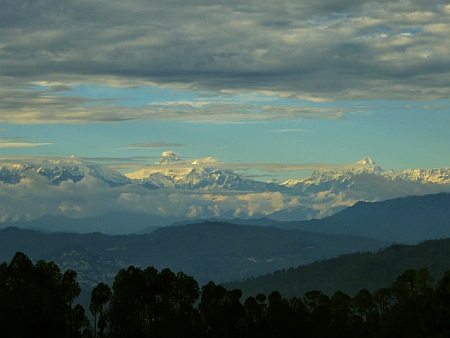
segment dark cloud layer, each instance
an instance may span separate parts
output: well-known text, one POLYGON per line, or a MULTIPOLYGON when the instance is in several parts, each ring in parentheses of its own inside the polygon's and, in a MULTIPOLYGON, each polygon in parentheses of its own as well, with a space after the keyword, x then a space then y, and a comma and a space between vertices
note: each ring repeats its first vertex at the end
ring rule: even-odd
POLYGON ((177 85, 211 91, 265 91, 315 100, 370 100, 393 99, 422 101, 448 99, 450 92, 450 6, 444 1, 321 0, 315 1, 205 1, 160 0, 151 2, 140 0, 124 1, 44 0, 0 0, 0 81, 4 84, 0 90, 1 110, 16 110, 35 118, 45 120, 46 111, 55 114, 50 105, 75 109, 73 115, 80 115, 75 108, 88 104, 88 99, 75 96, 56 96, 57 92, 70 90, 70 84, 133 85, 177 85), (54 85, 45 102, 43 94, 26 88, 32 83, 44 81, 54 85))

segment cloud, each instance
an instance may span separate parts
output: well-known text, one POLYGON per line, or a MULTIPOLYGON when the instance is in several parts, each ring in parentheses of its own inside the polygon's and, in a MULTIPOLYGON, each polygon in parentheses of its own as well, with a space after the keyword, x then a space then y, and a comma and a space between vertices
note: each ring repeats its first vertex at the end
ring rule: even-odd
POLYGON ((240 216, 247 217, 251 215, 256 216, 262 216, 279 209, 283 199, 290 199, 289 195, 282 197, 279 193, 250 194, 226 191, 221 192, 177 191, 171 190, 153 191, 137 186, 131 185, 113 188, 92 178, 85 178, 78 182, 66 181, 57 186, 49 184, 46 178, 37 174, 33 177, 22 179, 20 183, 11 185, 0 183, 0 219, 4 221, 11 220, 30 220, 47 214, 56 215, 63 215, 74 218, 94 216, 114 212, 123 212, 140 213, 164 216, 182 216, 194 218, 217 217, 232 217, 238 209, 240 216))
MULTIPOLYGON (((327 187, 322 190, 304 195, 301 191, 285 193, 277 192, 261 192, 232 191, 223 189, 207 190, 194 190, 170 189, 150 190, 135 184, 130 184, 118 187, 112 187, 90 176, 84 178, 78 182, 64 181, 57 185, 51 184, 48 178, 33 171, 27 171, 27 176, 15 184, 5 184, 0 182, 0 221, 36 218, 45 215, 64 215, 75 218, 106 214, 112 212, 142 213, 163 216, 181 216, 198 218, 221 217, 225 218, 240 217, 263 217, 275 212, 291 208, 307 209, 310 216, 325 216, 343 206, 349 206, 361 200, 389 199, 409 195, 430 194, 449 190, 448 185, 406 183, 396 180, 384 180, 375 175, 369 183, 369 188, 361 190, 355 189, 343 190, 327 187)), ((63 165, 64 161, 57 162, 54 158, 43 158, 23 157, 21 158, 1 158, 2 162, 13 163, 33 163, 41 165, 63 165)), ((309 168, 319 168, 319 165, 283 165, 242 164, 241 169, 258 169, 277 170, 309 168)), ((160 169, 170 168, 172 164, 178 163, 186 167, 190 163, 172 152, 165 152, 166 157, 177 160, 154 166, 160 169)), ((203 165, 214 162, 214 167, 225 168, 229 166, 211 159, 197 160, 203 165)), ((321 168, 338 169, 339 165, 320 165, 321 168)), ((78 159, 71 158, 72 166, 78 159)), ((341 170, 346 166, 340 166, 341 170)))
POLYGON ((35 143, 17 142, 4 142, 0 141, 0 148, 13 148, 32 147, 43 146, 47 145, 51 145, 53 143, 35 143))
POLYGON ((54 143, 44 143, 24 142, 20 142, 14 141, 10 139, 0 139, 0 148, 16 148, 35 147, 44 146, 48 145, 52 145, 54 143))
MULTIPOLYGON (((271 92, 314 101, 375 100, 383 99, 428 101, 447 100, 450 95, 450 65, 447 58, 450 53, 448 6, 444 0, 429 2, 415 0, 385 1, 283 0, 277 3, 267 0, 204 2, 206 1, 158 0, 149 5, 137 0, 123 2, 117 0, 92 2, 44 0, 37 2, 18 0, 3 4, 0 16, 0 108, 13 123, 25 123, 26 119, 39 123, 61 123, 66 120, 70 123, 99 122, 162 118, 167 111, 167 119, 201 120, 219 114, 238 118, 242 112, 232 113, 236 106, 211 105, 211 116, 205 115, 205 107, 131 107, 109 112, 110 106, 86 97, 76 95, 72 89, 77 85, 164 86, 218 92, 271 92), (59 83, 49 92, 35 91, 30 85, 38 82, 59 83)), ((310 117, 335 115, 322 115, 317 111, 311 111, 310 117)), ((261 107, 255 112, 270 119, 261 107)), ((295 111, 294 116, 305 117, 307 113, 295 111)))
MULTIPOLYGON (((276 104, 240 103, 246 99, 238 96, 236 102, 222 101, 214 102, 192 101, 179 101, 154 103, 143 106, 126 106, 115 104, 121 99, 93 99, 71 96, 64 96, 42 95, 40 90, 31 90, 20 95, 15 99, 6 96, 4 102, 0 101, 0 107, 5 106, 0 119, 0 123, 33 124, 65 124, 106 123, 121 122, 138 120, 159 121, 179 121, 221 123, 249 123, 270 120, 307 118, 326 119, 342 119, 346 113, 356 112, 354 107, 336 109, 310 106, 301 106, 281 107, 276 104)), ((264 96, 259 97, 264 101, 264 96)))
POLYGON ((84 179, 78 183, 74 183, 70 181, 64 182, 58 186, 53 186, 49 184, 47 179, 43 176, 37 174, 33 177, 24 179, 18 184, 11 185, 0 183, 0 200, 2 205, 0 208, 0 214, 3 219, 11 220, 20 219, 32 219, 46 214, 59 215, 66 215, 70 217, 78 217, 96 215, 112 211, 114 207, 118 207, 115 203, 114 199, 116 194, 111 193, 108 186, 94 179, 84 179))

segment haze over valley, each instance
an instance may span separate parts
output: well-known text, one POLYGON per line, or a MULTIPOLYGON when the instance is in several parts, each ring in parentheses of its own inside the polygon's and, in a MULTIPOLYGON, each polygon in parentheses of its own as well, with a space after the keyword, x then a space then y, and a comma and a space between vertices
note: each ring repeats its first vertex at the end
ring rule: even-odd
MULTIPOLYGON (((209 219, 258 218, 265 217, 276 220, 288 221, 321 218, 331 215, 360 201, 379 201, 406 196, 450 192, 450 168, 422 169, 410 169, 400 172, 385 170, 368 157, 353 164, 314 170, 311 175, 298 179, 291 179, 281 183, 259 181, 227 168, 227 164, 212 158, 191 161, 185 160, 173 152, 164 152, 158 163, 145 165, 140 169, 130 172, 121 172, 107 165, 101 165, 75 157, 65 158, 5 158, 0 167, 0 177, 2 205, 0 214, 2 222, 29 221, 47 215, 77 218, 104 216, 111 213, 117 213, 154 216, 154 221, 147 226, 163 226, 185 219, 209 219)), ((141 230, 130 224, 115 229, 99 224, 90 228, 62 228, 58 229, 82 232, 87 230, 111 233, 131 233, 141 230)))

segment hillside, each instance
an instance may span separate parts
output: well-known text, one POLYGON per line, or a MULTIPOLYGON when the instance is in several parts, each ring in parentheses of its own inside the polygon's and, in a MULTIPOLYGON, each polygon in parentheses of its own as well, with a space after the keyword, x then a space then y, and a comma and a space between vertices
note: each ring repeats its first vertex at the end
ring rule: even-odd
POLYGON ((318 220, 314 220, 298 222, 289 222, 279 225, 285 227, 299 229, 306 231, 313 231, 332 234, 348 234, 364 236, 386 241, 413 244, 429 239, 439 239, 445 237, 450 237, 450 194, 441 193, 432 195, 404 197, 380 202, 360 202, 332 216, 318 220))
POLYGON ((22 251, 34 260, 43 259, 52 260, 64 267, 73 268, 79 272, 81 280, 86 278, 86 283, 94 282, 99 275, 106 279, 112 278, 119 269, 131 265, 144 267, 153 266, 159 269, 167 267, 175 271, 182 271, 195 277, 201 284, 209 281, 222 282, 263 274, 279 269, 301 265, 347 253, 365 250, 376 250, 386 245, 385 242, 354 236, 331 235, 311 233, 298 230, 288 230, 271 227, 263 227, 239 225, 217 222, 205 222, 196 224, 160 228, 150 234, 136 235, 119 235, 111 236, 99 233, 84 234, 64 233, 44 233, 36 231, 11 228, 0 230, 0 259, 9 261, 16 251, 22 251))
POLYGON ((408 269, 415 269, 428 268, 434 278, 439 279, 445 271, 450 270, 450 239, 424 241, 417 245, 394 245, 375 253, 357 253, 345 255, 340 257, 313 263, 309 265, 283 271, 279 271, 255 278, 251 278, 244 281, 224 284, 227 289, 240 288, 245 295, 255 295, 259 293, 268 294, 272 291, 277 290, 286 297, 303 296, 305 292, 313 290, 320 290, 329 295, 339 290, 350 295, 356 294, 359 290, 366 288, 372 291, 380 288, 389 286, 395 278, 408 269))

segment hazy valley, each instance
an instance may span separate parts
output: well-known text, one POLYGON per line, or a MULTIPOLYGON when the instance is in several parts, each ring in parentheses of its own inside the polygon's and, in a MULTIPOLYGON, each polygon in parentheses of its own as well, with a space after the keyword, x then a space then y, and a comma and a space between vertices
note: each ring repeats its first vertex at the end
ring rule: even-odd
POLYGON ((202 284, 212 280, 216 282, 227 282, 246 279, 279 270, 293 268, 355 252, 371 252, 380 250, 394 243, 404 243, 415 244, 425 240, 450 237, 450 209, 445 207, 450 203, 450 194, 416 196, 371 203, 359 203, 332 216, 318 220, 291 222, 282 222, 266 219, 243 220, 235 219, 227 222, 218 220, 200 221, 164 227, 152 227, 153 218, 131 216, 122 214, 77 220, 60 217, 47 217, 21 224, 25 229, 8 227, 0 231, 0 260, 8 261, 17 251, 23 251, 34 260, 44 259, 55 261, 64 269, 78 270, 81 283, 88 289, 100 281, 111 281, 119 270, 130 265, 143 267, 154 266, 160 269, 166 268, 191 274, 202 284), (114 235, 91 233, 44 232, 32 229, 45 228, 46 222, 54 227, 58 224, 63 228, 69 226, 81 229, 93 222, 113 227, 125 226, 137 229, 145 229, 146 234, 114 235))

